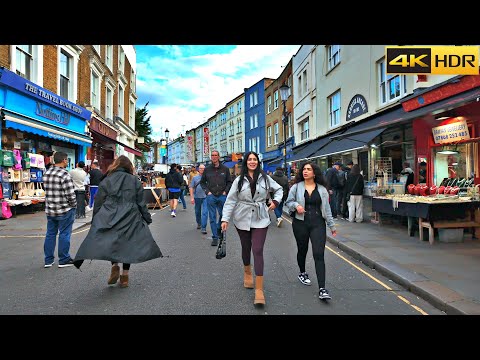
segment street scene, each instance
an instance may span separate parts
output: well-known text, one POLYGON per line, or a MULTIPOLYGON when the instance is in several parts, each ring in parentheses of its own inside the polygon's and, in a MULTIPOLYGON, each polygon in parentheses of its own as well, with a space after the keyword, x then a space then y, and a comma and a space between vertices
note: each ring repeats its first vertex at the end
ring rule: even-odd
POLYGON ((0 45, 0 315, 474 315, 480 315, 480 95, 479 46, 312 45, 0 45))

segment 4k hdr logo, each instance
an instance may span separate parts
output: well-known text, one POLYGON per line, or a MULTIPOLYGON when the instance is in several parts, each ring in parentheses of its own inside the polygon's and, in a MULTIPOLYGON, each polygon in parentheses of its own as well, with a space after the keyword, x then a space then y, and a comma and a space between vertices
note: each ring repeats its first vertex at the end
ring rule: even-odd
POLYGON ((422 74, 445 75, 479 75, 479 46, 433 46, 427 47, 415 46, 411 47, 401 46, 388 46, 386 49, 386 61, 387 65, 386 70, 387 74, 422 74))

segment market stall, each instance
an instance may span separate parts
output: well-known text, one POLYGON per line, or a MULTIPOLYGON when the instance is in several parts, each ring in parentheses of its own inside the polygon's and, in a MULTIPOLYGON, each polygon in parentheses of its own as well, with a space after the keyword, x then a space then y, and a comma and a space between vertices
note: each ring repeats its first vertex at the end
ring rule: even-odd
POLYGON ((460 229, 471 228, 475 236, 475 229, 480 227, 480 201, 474 200, 470 197, 450 196, 427 196, 405 195, 386 195, 372 198, 372 211, 379 213, 385 213, 395 215, 406 216, 408 219, 408 234, 413 237, 415 231, 414 222, 418 217, 418 227, 420 235, 420 240, 423 240, 423 228, 429 228, 429 242, 433 245, 434 237, 434 230, 439 229, 456 228, 460 229))

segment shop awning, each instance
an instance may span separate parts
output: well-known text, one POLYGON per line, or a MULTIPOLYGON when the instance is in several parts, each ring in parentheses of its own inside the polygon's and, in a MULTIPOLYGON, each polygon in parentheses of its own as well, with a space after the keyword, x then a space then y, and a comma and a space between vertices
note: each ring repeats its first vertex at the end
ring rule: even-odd
POLYGON ((358 133, 349 136, 349 131, 342 134, 342 138, 337 140, 333 140, 324 147, 311 156, 314 158, 326 156, 345 152, 350 151, 361 149, 370 144, 374 139, 376 137, 382 133, 386 128, 379 128, 368 132, 358 133))
POLYGON ((223 165, 224 165, 228 168, 233 168, 237 163, 237 161, 226 161, 228 162, 224 162, 223 165))
POLYGON ((287 162, 290 163, 296 161, 302 160, 306 160, 308 159, 314 154, 332 140, 328 137, 323 137, 323 138, 315 140, 312 142, 308 144, 303 148, 296 152, 292 157, 288 158, 287 157, 287 162))
POLYGON ((124 144, 118 143, 123 146, 125 151, 133 154, 137 156, 142 157, 143 155, 144 154, 140 151, 136 149, 130 147, 124 144))
POLYGON ((90 137, 64 129, 58 128, 43 122, 32 119, 22 118, 5 113, 5 123, 6 127, 47 137, 67 142, 70 142, 79 145, 89 147, 91 146, 92 140, 90 137))
POLYGON ((143 153, 139 150, 131 147, 120 142, 115 139, 110 138, 102 134, 91 129, 91 133, 97 138, 101 140, 106 144, 118 144, 122 146, 126 152, 128 152, 140 157, 142 157, 143 153))

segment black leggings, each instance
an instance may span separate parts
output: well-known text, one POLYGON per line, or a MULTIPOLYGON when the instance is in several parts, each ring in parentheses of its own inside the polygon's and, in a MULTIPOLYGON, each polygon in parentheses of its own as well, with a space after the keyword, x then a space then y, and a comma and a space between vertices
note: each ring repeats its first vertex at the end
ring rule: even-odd
MULTIPOLYGON (((129 270, 130 268, 130 264, 126 263, 122 263, 122 269, 125 270, 129 270)), ((116 263, 112 262, 111 262, 112 265, 116 263)))
POLYGON ((254 261, 254 265, 255 275, 259 276, 263 276, 264 268, 264 264, 263 251, 267 233, 268 227, 266 228, 253 228, 249 231, 243 230, 236 228, 240 238, 242 251, 242 261, 245 266, 250 265, 251 261, 251 252, 253 252, 254 261))
POLYGON ((312 245, 312 250, 317 278, 319 288, 325 288, 325 268, 324 253, 326 242, 326 225, 324 221, 320 221, 317 223, 313 224, 294 218, 292 224, 293 230, 297 245, 297 263, 301 272, 305 272, 306 255, 307 255, 309 243, 309 238, 312 245))

